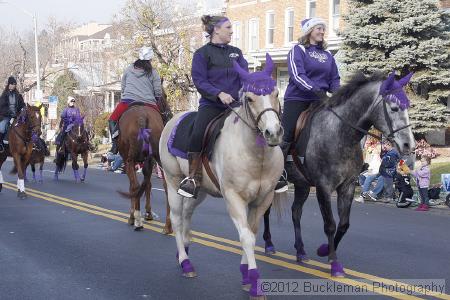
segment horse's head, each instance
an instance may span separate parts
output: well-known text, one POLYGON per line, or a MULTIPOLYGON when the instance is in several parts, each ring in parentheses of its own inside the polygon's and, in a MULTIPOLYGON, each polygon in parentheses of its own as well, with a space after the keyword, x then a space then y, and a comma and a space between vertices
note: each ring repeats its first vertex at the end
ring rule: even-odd
POLYGON ((42 117, 40 112, 42 107, 42 103, 40 106, 30 106, 32 105, 27 104, 25 110, 24 116, 25 120, 24 119, 25 122, 31 130, 33 136, 37 136, 38 137, 41 135, 42 131, 41 132, 42 117))
POLYGON ((71 134, 75 140, 81 142, 83 139, 85 135, 84 124, 84 116, 82 117, 78 116, 76 117, 75 117, 72 124, 73 124, 71 130, 71 134))
POLYGON ((409 120, 408 109, 410 105, 410 102, 403 88, 409 81, 413 74, 411 73, 397 81, 395 78, 395 72, 392 72, 387 79, 381 83, 378 94, 374 103, 374 108, 375 113, 371 114, 373 118, 372 122, 375 127, 380 130, 397 145, 398 149, 401 153, 407 154, 414 150, 415 142, 410 125, 409 120))
POLYGON ((240 95, 240 99, 251 118, 255 126, 260 132, 266 141, 268 145, 273 146, 279 145, 282 141, 283 131, 280 118, 281 108, 278 98, 278 90, 274 81, 271 76, 274 65, 270 55, 266 53, 266 65, 263 71, 250 73, 244 70, 234 61, 234 68, 238 73, 243 84, 240 95))

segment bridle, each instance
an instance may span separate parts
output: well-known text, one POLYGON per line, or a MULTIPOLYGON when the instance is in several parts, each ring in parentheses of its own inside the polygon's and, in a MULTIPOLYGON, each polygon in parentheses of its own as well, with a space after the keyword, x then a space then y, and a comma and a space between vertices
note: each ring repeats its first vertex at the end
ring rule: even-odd
POLYGON ((19 115, 19 116, 15 125, 13 129, 16 135, 23 141, 26 146, 31 141, 35 142, 38 140, 39 134, 38 135, 41 125, 39 124, 28 124, 30 111, 28 109, 24 109, 19 115), (17 127, 22 125, 26 125, 25 128, 25 136, 22 135, 17 129, 17 127))
MULTIPOLYGON (((399 128, 395 129, 394 130, 392 120, 389 116, 388 109, 388 97, 391 97, 396 90, 395 90, 383 95, 379 95, 375 103, 369 112, 369 115, 373 110, 377 106, 383 101, 383 114, 389 130, 387 137, 387 139, 393 139, 395 134, 400 131, 405 129, 411 126, 411 124, 408 124, 399 128)), ((348 126, 364 134, 365 135, 369 135, 381 141, 383 138, 383 136, 374 134, 364 129, 357 125, 355 125, 349 122, 336 113, 331 107, 328 107, 328 110, 332 112, 339 120, 348 126)))

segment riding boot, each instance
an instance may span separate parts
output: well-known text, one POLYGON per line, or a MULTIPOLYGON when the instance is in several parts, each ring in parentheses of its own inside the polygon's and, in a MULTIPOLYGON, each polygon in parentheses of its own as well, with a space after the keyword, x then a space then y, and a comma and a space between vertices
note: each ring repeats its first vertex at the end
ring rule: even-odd
POLYGON ((112 154, 116 154, 118 153, 118 149, 117 140, 119 133, 117 123, 118 122, 111 120, 108 121, 109 130, 111 135, 112 143, 111 149, 108 151, 111 152, 112 154))
MULTIPOLYGON (((284 169, 282 174, 275 188, 275 193, 280 193, 284 192, 288 190, 288 186, 286 169, 284 169)), ((283 141, 280 145, 280 147, 283 153, 284 158, 284 162, 286 163, 286 159, 289 153, 290 148, 292 143, 283 141)))
POLYGON ((188 152, 189 172, 189 176, 182 180, 180 186, 177 193, 185 197, 192 198, 192 197, 196 198, 198 190, 200 186, 202 179, 201 155, 201 154, 200 152, 188 152))

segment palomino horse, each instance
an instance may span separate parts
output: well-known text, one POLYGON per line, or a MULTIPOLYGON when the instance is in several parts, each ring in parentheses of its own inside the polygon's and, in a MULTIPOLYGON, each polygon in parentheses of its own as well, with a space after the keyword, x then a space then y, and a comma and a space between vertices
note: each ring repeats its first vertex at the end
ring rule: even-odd
POLYGON ((283 168, 283 156, 280 148, 276 147, 282 141, 283 131, 280 120, 280 105, 275 81, 271 77, 273 62, 268 54, 266 58, 267 63, 264 71, 249 74, 235 63, 234 68, 239 74, 243 83, 240 99, 242 106, 226 117, 221 133, 217 139, 211 159, 211 168, 221 188, 216 186, 203 168, 203 180, 197 198, 184 198, 176 193, 180 182, 188 173, 188 160, 172 155, 169 151, 168 144, 172 131, 183 114, 178 114, 166 126, 161 137, 160 145, 161 161, 167 180, 171 213, 171 218, 174 228, 178 252, 177 256, 184 277, 195 277, 196 273, 188 257, 188 249, 191 237, 191 218, 195 208, 204 200, 207 194, 217 197, 223 197, 227 205, 230 216, 238 231, 243 250, 240 267, 243 279, 242 284, 245 290, 250 290, 250 296, 255 298, 259 295, 257 288, 257 280, 259 276, 254 255, 255 237, 260 219, 274 199, 274 189, 283 168))
MULTIPOLYGON (((18 179, 17 183, 18 191, 18 197, 22 199, 26 198, 24 179, 25 169, 31 155, 33 147, 33 142, 37 142, 41 133, 41 117, 40 110, 42 105, 38 107, 27 105, 19 114, 18 118, 14 121, 9 130, 8 136, 9 146, 4 152, 0 153, 0 168, 8 156, 12 156, 14 161, 14 167, 11 173, 18 173, 18 179)), ((1 190, 3 182, 3 176, 0 170, 0 189, 1 190)))
MULTIPOLYGON (((119 120, 119 129, 118 146, 119 152, 125 163, 125 170, 129 180, 129 193, 119 192, 122 195, 131 199, 131 204, 130 215, 128 223, 135 226, 136 231, 142 230, 143 226, 140 207, 140 199, 144 192, 146 197, 145 216, 145 220, 152 220, 151 204, 150 199, 152 186, 151 179, 152 171, 156 161, 160 164, 160 158, 158 145, 164 125, 162 116, 157 106, 148 106, 141 103, 133 103, 122 115, 119 120), (142 169, 144 177, 143 181, 140 186, 136 173, 135 167, 137 163, 143 163, 142 169)), ((170 220, 170 211, 168 202, 166 199, 166 221, 163 231, 166 235, 172 233, 172 228, 170 220)), ((162 102, 165 103, 165 109, 169 109, 163 94, 162 102)), ((167 187, 164 180, 164 186, 167 196, 167 187)), ((163 113, 170 114, 165 111, 163 113)))
POLYGON ((72 161, 72 166, 74 177, 76 182, 82 182, 85 180, 88 166, 89 138, 88 132, 84 129, 84 117, 80 118, 75 118, 72 123, 68 125, 67 132, 63 145, 61 147, 62 151, 59 153, 57 153, 56 162, 56 168, 54 174, 54 179, 58 181, 58 174, 64 171, 66 164, 70 154, 72 161), (79 172, 79 166, 77 160, 80 153, 83 160, 84 166, 83 174, 80 177, 79 172))
MULTIPOLYGON (((312 116, 310 137, 307 143, 303 167, 297 158, 293 156, 295 164, 291 162, 286 165, 288 180, 295 185, 295 198, 292 207, 292 216, 295 233, 295 244, 297 261, 301 262, 307 260, 301 235, 300 223, 303 205, 308 197, 311 185, 316 187, 316 193, 324 223, 324 230, 329 242, 320 246, 316 252, 320 257, 327 256, 331 265, 331 275, 338 277, 345 276, 342 264, 338 262, 336 252, 339 243, 349 227, 350 211, 355 189, 356 180, 363 164, 363 159, 360 142, 372 125, 389 138, 393 139, 399 151, 404 154, 411 152, 415 147, 415 143, 409 123, 408 111, 409 101, 402 88, 409 80, 411 75, 396 81, 393 72, 386 81, 378 74, 368 78, 361 74, 356 75, 331 98, 325 101, 322 107, 312 116), (337 191, 337 203, 339 219, 337 232, 331 206, 331 199, 333 191, 337 191), (305 176, 298 172, 297 167, 304 172, 305 176)), ((271 246, 268 212, 264 219, 265 223, 264 238, 266 242, 266 248, 271 246)), ((302 141, 298 140, 295 146, 295 153, 301 153, 302 141)))

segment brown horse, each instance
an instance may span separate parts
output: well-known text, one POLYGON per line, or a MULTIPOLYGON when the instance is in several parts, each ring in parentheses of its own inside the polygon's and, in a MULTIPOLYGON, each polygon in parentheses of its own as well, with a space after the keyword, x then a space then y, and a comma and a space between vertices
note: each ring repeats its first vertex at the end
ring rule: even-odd
POLYGON ((26 165, 29 161, 33 147, 33 142, 37 142, 41 133, 41 117, 40 110, 42 106, 37 107, 28 105, 20 112, 18 117, 12 124, 9 130, 8 134, 9 148, 6 148, 0 155, 0 191, 3 183, 3 177, 1 171, 1 167, 8 156, 12 156, 14 161, 14 167, 10 173, 13 174, 18 173, 18 179, 17 183, 18 191, 18 197, 22 199, 26 198, 27 196, 25 192, 24 177, 26 165))
MULTIPOLYGON (((32 172, 33 182, 36 182, 43 183, 43 167, 45 159, 45 151, 33 143, 33 148, 30 159, 25 168, 25 171, 30 164, 32 172), (36 177, 36 170, 35 165, 38 164, 39 166, 39 173, 36 177)), ((26 174, 26 170, 25 172, 25 181, 27 177, 26 174)))
POLYGON ((56 164, 56 167, 54 175, 54 179, 58 181, 58 174, 64 171, 69 157, 69 153, 72 160, 72 166, 74 177, 76 182, 84 182, 86 176, 88 165, 89 139, 88 133, 84 127, 84 117, 80 118, 76 118, 68 127, 68 131, 63 144, 61 147, 62 151, 58 152, 55 160, 56 164), (83 160, 84 166, 83 174, 80 177, 79 172, 79 166, 77 160, 80 153, 83 160))
MULTIPOLYGON (((144 192, 146 197, 145 214, 145 220, 152 220, 150 197, 152 185, 151 180, 152 171, 156 161, 160 164, 159 147, 159 141, 164 125, 163 119, 161 114, 157 108, 141 105, 139 103, 130 105, 130 108, 124 112, 119 121, 119 128, 120 134, 118 138, 118 146, 119 152, 125 163, 125 170, 130 182, 129 189, 129 193, 119 192, 122 195, 131 199, 131 204, 130 215, 128 223, 135 226, 135 230, 141 230, 143 227, 140 208, 140 199, 144 192), (143 163, 143 169, 144 181, 139 185, 135 168, 136 163, 143 163)), ((172 228, 170 220, 170 210, 166 197, 166 222, 163 232, 167 234, 172 233, 172 228)), ((167 187, 164 179, 164 188, 167 196, 167 187)))

